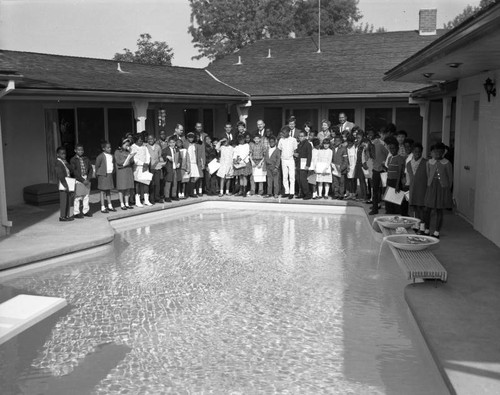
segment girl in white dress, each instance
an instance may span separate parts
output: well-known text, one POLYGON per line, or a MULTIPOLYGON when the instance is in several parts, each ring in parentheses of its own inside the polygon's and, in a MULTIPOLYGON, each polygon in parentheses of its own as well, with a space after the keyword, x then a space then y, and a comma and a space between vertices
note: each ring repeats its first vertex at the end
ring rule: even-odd
POLYGON ((321 147, 317 153, 316 164, 315 168, 317 185, 318 193, 318 198, 322 197, 324 187, 324 199, 328 199, 329 192, 332 181, 331 165, 333 153, 330 147, 330 140, 326 137, 322 142, 321 147))
POLYGON ((143 183, 142 178, 142 174, 149 171, 150 157, 149 151, 143 143, 143 139, 141 134, 137 134, 135 143, 131 147, 130 151, 133 155, 135 152, 134 161, 134 170, 133 172, 135 184, 135 189, 136 193, 135 198, 135 203, 137 207, 143 207, 143 204, 140 202, 142 197, 145 205, 150 206, 152 205, 149 200, 149 195, 147 186, 148 184, 143 183))
POLYGON ((345 199, 355 199, 356 195, 357 184, 355 176, 355 169, 357 158, 357 150, 354 144, 354 137, 351 135, 347 135, 347 144, 348 166, 348 171, 346 177, 346 194, 345 199))
POLYGON ((220 166, 217 172, 217 175, 220 179, 220 192, 219 196, 224 196, 224 186, 226 186, 226 195, 230 195, 230 180, 234 177, 233 158, 234 147, 230 143, 228 139, 223 139, 216 145, 216 149, 220 154, 220 166))

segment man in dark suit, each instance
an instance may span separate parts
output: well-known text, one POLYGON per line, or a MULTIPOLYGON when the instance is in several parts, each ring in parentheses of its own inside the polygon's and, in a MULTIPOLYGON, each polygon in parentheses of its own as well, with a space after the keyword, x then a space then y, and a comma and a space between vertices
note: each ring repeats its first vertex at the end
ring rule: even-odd
POLYGON ((349 131, 350 132, 355 125, 354 123, 348 121, 347 118, 346 114, 342 112, 342 113, 339 114, 339 124, 338 126, 340 130, 340 134, 341 133, 345 131, 349 131))
POLYGON ((299 137, 301 130, 297 128, 296 127, 296 118, 293 116, 291 116, 288 121, 288 126, 290 130, 290 136, 294 137, 297 141, 299 141, 299 137))
POLYGON ((252 140, 257 135, 259 135, 261 137, 261 141, 265 136, 265 124, 263 120, 261 119, 260 118, 257 122, 257 131, 256 129, 253 133, 252 131, 252 140))

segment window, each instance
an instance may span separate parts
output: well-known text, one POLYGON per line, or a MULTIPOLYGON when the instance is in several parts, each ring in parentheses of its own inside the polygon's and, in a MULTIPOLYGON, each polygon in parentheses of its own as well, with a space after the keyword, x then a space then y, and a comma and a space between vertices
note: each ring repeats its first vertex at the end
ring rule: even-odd
POLYGON ((208 134, 209 136, 213 136, 214 128, 214 114, 212 109, 203 109, 203 122, 204 132, 208 134))
POLYGON ((60 145, 66 149, 68 159, 74 155, 74 150, 76 142, 75 125, 75 109, 58 109, 58 128, 59 132, 58 141, 55 142, 56 145, 60 145))
POLYGON ((84 146, 86 156, 87 156, 93 161, 101 151, 100 146, 101 141, 105 138, 104 115, 104 108, 77 108, 78 130, 78 142, 84 146))
POLYGON ((266 129, 270 129, 272 131, 273 135, 277 136, 280 130, 283 125, 282 116, 282 107, 264 107, 264 121, 266 125, 266 129))
POLYGON ((420 115, 420 109, 417 107, 410 107, 408 108, 396 108, 396 125, 398 130, 405 130, 410 138, 417 142, 422 142, 422 124, 423 126, 422 118, 420 115))
POLYGON ((133 110, 128 108, 108 108, 108 139, 111 145, 113 150, 117 148, 120 144, 122 139, 126 134, 130 132, 135 133, 135 123, 133 117, 133 110))
POLYGON ((186 133, 195 131, 195 127, 196 123, 201 122, 203 125, 203 129, 207 134, 212 135, 214 130, 214 116, 213 109, 210 108, 206 109, 190 108, 192 109, 184 109, 184 128, 186 133))
POLYGON ((390 123, 392 123, 392 108, 365 108, 365 130, 368 131, 368 130, 379 131, 384 128, 390 123))
POLYGON ((354 123, 355 123, 355 110, 353 109, 329 109, 328 112, 328 119, 331 123, 331 125, 338 125, 339 123, 339 114, 341 113, 345 113, 348 121, 354 123))

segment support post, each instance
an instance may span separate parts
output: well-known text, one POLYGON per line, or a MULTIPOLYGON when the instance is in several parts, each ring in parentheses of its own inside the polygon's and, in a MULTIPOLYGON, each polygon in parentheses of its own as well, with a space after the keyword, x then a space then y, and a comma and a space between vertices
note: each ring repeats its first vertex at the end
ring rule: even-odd
POLYGON ((238 104, 237 109, 239 120, 240 121, 247 123, 246 121, 247 117, 248 119, 249 109, 252 105, 251 101, 249 99, 245 104, 239 105, 238 104))
POLYGON ((132 103, 134 113, 134 117, 136 121, 137 131, 139 133, 145 130, 146 128, 147 111, 148 107, 149 104, 147 100, 137 100, 132 103))
MULTIPOLYGON (((6 192, 5 173, 4 161, 3 146, 2 125, 1 116, 0 119, 0 226, 0 236, 7 235, 10 233, 10 229, 12 226, 12 221, 8 221, 6 192)), ((7 87, 0 91, 0 98, 4 96, 15 89, 15 83, 13 80, 9 80, 7 87)))
POLYGON ((420 115, 423 119, 422 126, 422 141, 423 151, 425 155, 427 152, 428 141, 429 133, 429 116, 430 104, 429 100, 424 102, 420 102, 419 104, 420 110, 420 115))
POLYGON ((443 97, 443 102, 442 125, 442 142, 449 147, 450 143, 451 126, 452 106, 452 97, 446 96, 448 97, 443 97))

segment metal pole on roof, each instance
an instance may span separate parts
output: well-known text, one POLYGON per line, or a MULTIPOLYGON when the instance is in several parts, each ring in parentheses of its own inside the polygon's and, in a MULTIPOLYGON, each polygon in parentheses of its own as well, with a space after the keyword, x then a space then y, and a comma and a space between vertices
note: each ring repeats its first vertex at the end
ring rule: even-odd
POLYGON ((318 48, 317 53, 321 53, 321 0, 318 0, 318 48))

